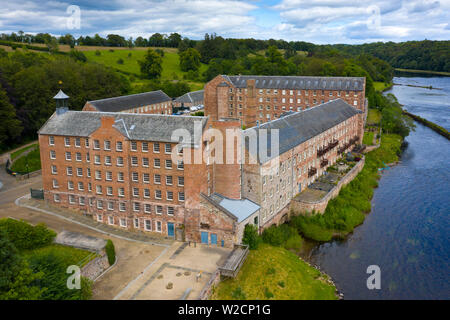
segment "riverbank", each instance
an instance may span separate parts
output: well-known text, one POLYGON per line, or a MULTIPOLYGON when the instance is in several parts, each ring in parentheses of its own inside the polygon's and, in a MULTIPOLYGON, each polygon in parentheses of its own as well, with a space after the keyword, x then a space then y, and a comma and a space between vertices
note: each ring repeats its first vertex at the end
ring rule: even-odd
POLYGON ((445 72, 426 70, 407 69, 398 68, 393 69, 396 71, 408 73, 421 74, 437 75, 444 76, 450 76, 450 72, 445 72))
POLYGON ((416 121, 428 127, 434 131, 450 140, 450 132, 448 131, 444 128, 428 120, 421 117, 408 112, 404 110, 403 109, 403 113, 407 115, 416 121))
POLYGON ((354 180, 342 188, 338 196, 330 201, 323 215, 317 214, 313 212, 306 215, 294 212, 289 224, 294 227, 305 237, 312 240, 323 242, 338 238, 344 238, 353 231, 355 227, 362 224, 365 219, 365 215, 369 213, 371 209, 371 205, 370 200, 372 199, 374 190, 378 185, 378 179, 381 177, 379 169, 386 166, 386 163, 396 163, 401 153, 401 148, 402 140, 400 136, 393 134, 382 134, 381 143, 379 148, 366 154, 366 162, 363 169, 354 180))
POLYGON ((251 250, 236 279, 228 279, 221 282, 214 290, 211 299, 224 300, 242 299, 243 300, 266 300, 270 299, 281 300, 334 300, 338 299, 336 288, 330 277, 313 267, 293 253, 286 249, 265 244, 260 244, 258 250, 251 250))

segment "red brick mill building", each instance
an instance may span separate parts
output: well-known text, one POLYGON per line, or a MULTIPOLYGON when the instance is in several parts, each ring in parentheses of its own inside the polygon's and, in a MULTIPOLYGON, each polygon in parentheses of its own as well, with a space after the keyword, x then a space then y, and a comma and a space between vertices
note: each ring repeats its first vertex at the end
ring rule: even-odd
MULTIPOLYGON (((183 241, 193 241, 230 247, 235 243, 240 243, 244 226, 249 223, 257 225, 261 229, 277 222, 277 217, 299 191, 317 178, 329 165, 333 164, 340 152, 348 151, 362 140, 363 113, 339 98, 301 111, 294 111, 277 119, 247 130, 241 131, 243 118, 228 117, 224 114, 208 114, 203 117, 129 113, 125 112, 73 111, 67 109, 67 96, 60 95, 57 104, 58 108, 39 131, 44 197, 51 205, 72 209, 89 216, 98 221, 119 228, 144 232, 154 232, 183 241), (258 131, 265 128, 280 130, 280 161, 275 163, 272 176, 263 175, 267 163, 260 161, 250 164, 248 155, 243 161, 236 148, 249 131, 258 131), (232 141, 211 134, 211 128, 228 138, 226 129, 233 129, 234 136, 232 141), (180 138, 173 133, 180 129, 191 138, 180 143, 180 138), (317 152, 325 147, 333 150, 325 154, 317 152), (216 151, 219 144, 224 154, 216 151), (226 150, 231 150, 231 162, 226 150)), ((205 109, 210 108, 205 98, 205 109)), ((205 97, 209 87, 208 83, 205 88, 205 97)), ((108 102, 114 104, 114 98, 110 98, 108 102)))

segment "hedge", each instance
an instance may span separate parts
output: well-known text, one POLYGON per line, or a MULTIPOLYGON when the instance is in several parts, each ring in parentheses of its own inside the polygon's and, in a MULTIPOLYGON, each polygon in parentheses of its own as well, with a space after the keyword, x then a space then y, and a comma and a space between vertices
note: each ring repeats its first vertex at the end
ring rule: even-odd
POLYGON ((17 249, 22 250, 27 250, 39 248, 51 244, 56 236, 55 232, 47 228, 45 224, 41 223, 33 226, 24 221, 19 221, 9 218, 0 219, 0 230, 4 230, 9 240, 14 244, 17 249))

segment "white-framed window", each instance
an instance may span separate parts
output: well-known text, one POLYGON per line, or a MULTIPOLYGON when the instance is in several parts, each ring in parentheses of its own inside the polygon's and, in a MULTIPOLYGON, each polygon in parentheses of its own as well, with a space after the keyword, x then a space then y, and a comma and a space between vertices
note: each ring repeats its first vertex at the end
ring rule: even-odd
POLYGON ((59 185, 57 180, 55 179, 54 178, 52 182, 53 188, 59 188, 59 185))
POLYGON ((111 142, 109 140, 105 140, 104 143, 104 150, 109 151, 111 150, 111 142))
POLYGON ((162 232, 162 225, 161 221, 156 221, 156 231, 158 232, 162 232))
POLYGON ((160 151, 160 147, 159 143, 155 143, 157 142, 153 143, 153 152, 155 153, 159 153, 160 151))
POLYGON ((55 143, 54 136, 49 136, 49 145, 54 145, 55 143))
POLYGON ((184 177, 182 176, 178 176, 178 186, 184 186, 184 177))
POLYGON ((107 155, 106 157, 105 155, 105 165, 111 165, 112 163, 111 156, 107 155))
POLYGON ((99 150, 100 148, 100 144, 99 140, 94 140, 94 149, 99 150))
POLYGON ((82 156, 80 152, 77 152, 76 155, 76 161, 82 161, 82 156))
POLYGON ((150 189, 146 188, 144 190, 144 198, 150 198, 150 189))
POLYGON ((134 228, 139 228, 139 218, 134 218, 134 228))
POLYGON ((53 174, 57 174, 57 166, 56 165, 52 165, 51 168, 51 173, 53 174))
POLYGON ((137 142, 136 141, 132 141, 131 144, 131 151, 137 151, 137 142))
POLYGON ((161 184, 161 175, 159 174, 154 174, 154 183, 157 184, 161 184))
POLYGON ((126 210, 126 203, 124 202, 119 202, 119 211, 123 212, 124 211, 126 210))
POLYGON ((100 155, 95 155, 94 158, 94 163, 97 164, 101 164, 100 157, 100 155))
POLYGON ((88 191, 91 192, 92 190, 92 185, 89 181, 88 183, 88 191))
POLYGON ((145 230, 147 231, 151 231, 152 229, 151 227, 152 223, 151 225, 151 220, 147 219, 145 221, 144 219, 145 225, 145 230))
POLYGON ((160 168, 160 159, 154 159, 154 167, 156 168, 160 168))
POLYGON ((174 214, 174 207, 170 206, 168 206, 167 209, 167 214, 171 216, 175 215, 174 214))
POLYGON ((131 165, 134 166, 138 166, 138 158, 136 156, 132 156, 131 159, 131 165))
POLYGON ((112 201, 108 201, 107 204, 107 209, 111 211, 114 210, 114 202, 112 201))
POLYGON ((180 201, 184 201, 185 199, 185 193, 183 192, 178 192, 178 200, 180 201))
POLYGON ((91 177, 91 169, 89 168, 86 169, 87 175, 87 177, 91 177))
POLYGON ((97 214, 97 221, 99 222, 103 222, 103 215, 101 214, 97 214))
POLYGON ((147 213, 151 213, 151 205, 147 203, 145 203, 144 206, 144 212, 147 213))
POLYGON ((162 214, 163 212, 163 207, 161 205, 157 205, 156 208, 156 214, 162 214))
POLYGON ((96 185, 96 193, 98 194, 102 194, 102 186, 100 185, 96 185))
POLYGON ((108 224, 110 225, 114 225, 114 217, 112 216, 108 216, 108 224))
POLYGON ((81 205, 85 205, 85 197, 79 197, 79 204, 81 205))
POLYGON ((123 158, 124 157, 117 157, 117 158, 116 162, 117 166, 122 166, 124 165, 123 158))
POLYGON ((58 194, 54 194, 54 202, 60 202, 60 195, 58 194))
POLYGON ((171 144, 167 143, 165 145, 165 152, 166 154, 170 154, 172 150, 170 149, 172 149, 171 144))
POLYGON ((78 137, 76 138, 75 139, 75 144, 74 142, 75 146, 76 147, 80 148, 81 146, 81 142, 79 137, 78 137))
POLYGON ((166 176, 166 185, 172 185, 173 183, 173 177, 171 176, 166 176))
POLYGON ((100 170, 95 170, 95 179, 97 180, 101 180, 102 177, 101 172, 100 170))
POLYGON ((166 194, 166 199, 170 201, 174 200, 173 199, 173 191, 167 191, 166 194))
POLYGON ((132 172, 132 181, 134 182, 138 182, 139 180, 139 176, 138 172, 132 172))
POLYGON ((148 152, 148 142, 142 142, 142 152, 148 152))
POLYGON ((112 196, 113 194, 113 190, 112 186, 107 186, 107 194, 108 196, 112 196))
POLYGON ((145 183, 149 183, 149 173, 143 173, 143 182, 145 183))
POLYGON ((139 188, 135 187, 133 187, 133 197, 139 197, 139 188))
POLYGON ((125 196, 124 189, 125 188, 122 187, 118 188, 118 195, 119 197, 123 197, 125 196))
POLYGON ((127 227, 127 222, 126 218, 120 218, 119 220, 121 228, 122 227, 127 227))
POLYGON ((78 182, 78 190, 80 191, 84 191, 84 186, 83 182, 78 182))
POLYGON ((155 190, 155 199, 161 199, 161 190, 155 190))
POLYGON ((77 176, 82 177, 83 176, 83 172, 82 168, 78 168, 80 167, 76 168, 77 172, 77 176))
POLYGON ((117 141, 116 144, 116 151, 123 151, 123 145, 122 141, 117 141))
POLYGON ((65 137, 64 139, 65 143, 65 146, 68 147, 70 146, 70 138, 69 137, 65 137))
POLYGON ((110 171, 106 171, 106 180, 108 181, 112 181, 112 172, 110 171))
POLYGON ((74 185, 73 181, 68 181, 67 184, 68 190, 73 190, 74 189, 74 185))
POLYGON ((143 157, 142 160, 142 166, 145 167, 149 167, 149 159, 147 157, 143 157))
POLYGON ((177 165, 177 169, 180 170, 184 170, 184 162, 182 160, 178 160, 177 165))
POLYGON ((65 152, 65 158, 67 161, 71 161, 72 160, 71 156, 71 152, 65 152))
POLYGON ((140 211, 140 203, 138 202, 133 202, 133 211, 137 212, 140 211))
POLYGON ((66 168, 66 172, 68 176, 72 176, 73 173, 72 168, 71 166, 70 166, 66 168))
POLYGON ((101 200, 97 200, 97 209, 103 209, 103 201, 101 200))
POLYGON ((86 153, 86 162, 90 162, 90 154, 89 153, 90 152, 86 153))
POLYGON ((172 169, 172 161, 173 160, 167 159, 165 161, 165 168, 168 169, 172 169))
POLYGON ((118 172, 117 178, 119 182, 123 182, 124 180, 124 173, 122 172, 118 172))
POLYGON ((85 147, 87 148, 91 147, 90 146, 89 138, 85 138, 85 147))

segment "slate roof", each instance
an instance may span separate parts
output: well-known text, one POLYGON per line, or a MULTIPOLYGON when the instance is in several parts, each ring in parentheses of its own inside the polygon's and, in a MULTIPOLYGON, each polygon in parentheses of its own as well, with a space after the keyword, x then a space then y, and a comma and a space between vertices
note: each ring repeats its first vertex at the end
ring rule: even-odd
MULTIPOLYGON (((363 112, 349 105, 341 99, 336 99, 320 105, 287 115, 281 118, 262 124, 260 126, 250 128, 244 131, 244 137, 256 133, 258 138, 258 146, 257 150, 259 163, 264 163, 276 157, 270 154, 271 145, 272 129, 278 129, 279 139, 279 155, 314 137, 359 113, 363 112), (259 130, 267 128, 267 152, 268 156, 265 158, 259 158, 259 130)), ((245 139, 245 145, 248 150, 248 139, 245 139)))
POLYGON ((247 88, 247 80, 251 79, 255 79, 255 87, 258 89, 288 89, 299 90, 303 89, 318 90, 338 90, 361 91, 364 89, 364 77, 319 77, 297 76, 254 76, 250 75, 230 76, 224 75, 222 76, 238 88, 247 88))
POLYGON ((159 103, 171 101, 172 99, 166 94, 163 91, 159 90, 158 91, 154 91, 137 94, 115 97, 91 101, 87 101, 92 105, 99 111, 106 112, 118 112, 128 110, 135 108, 159 103))
POLYGON ((58 116, 55 112, 38 132, 39 134, 68 136, 87 137, 101 126, 101 118, 105 116, 115 117, 116 121, 114 127, 118 129, 123 135, 131 140, 170 142, 179 142, 171 139, 172 132, 177 129, 186 129, 190 133, 191 137, 195 137, 194 145, 199 145, 201 138, 201 133, 204 129, 207 121, 207 117, 181 116, 150 114, 118 113, 100 112, 68 111, 58 116), (201 130, 198 134, 194 135, 195 126, 201 130))
POLYGON ((213 202, 227 213, 231 213, 233 216, 237 218, 238 222, 241 222, 260 209, 260 206, 252 201, 245 198, 243 199, 230 199, 218 193, 213 193, 208 199, 213 202))
POLYGON ((203 102, 204 100, 204 90, 201 90, 197 91, 189 92, 175 99, 176 102, 184 103, 188 103, 203 102))

